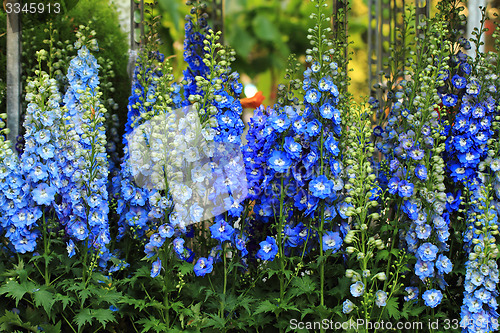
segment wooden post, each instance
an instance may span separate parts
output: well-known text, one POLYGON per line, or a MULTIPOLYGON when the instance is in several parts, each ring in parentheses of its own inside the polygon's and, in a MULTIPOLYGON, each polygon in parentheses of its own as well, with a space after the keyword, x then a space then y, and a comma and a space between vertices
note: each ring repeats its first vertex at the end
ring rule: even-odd
MULTIPOLYGON (((7 15, 7 63, 7 75, 6 79, 7 87, 7 125, 10 130, 8 138, 15 146, 19 130, 21 106, 21 26, 20 15, 13 12, 7 15)), ((13 4, 17 1, 15 0, 7 0, 13 4)))

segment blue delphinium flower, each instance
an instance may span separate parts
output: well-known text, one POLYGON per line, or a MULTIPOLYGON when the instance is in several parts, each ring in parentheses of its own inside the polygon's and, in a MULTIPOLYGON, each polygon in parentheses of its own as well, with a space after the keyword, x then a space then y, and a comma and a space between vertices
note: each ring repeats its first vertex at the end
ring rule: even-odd
POLYGON ((404 296, 404 300, 407 302, 412 300, 416 300, 418 299, 419 291, 417 287, 406 287, 405 290, 407 293, 408 294, 404 296))
POLYGON ((318 103, 321 97, 321 93, 317 90, 313 88, 311 89, 310 89, 306 92, 305 99, 309 104, 314 104, 318 103))
POLYGON ((231 237, 234 232, 234 228, 227 222, 223 220, 219 220, 217 223, 213 224, 210 228, 212 238, 216 239, 221 242, 227 241, 231 241, 231 237))
POLYGON ((276 241, 273 237, 267 236, 265 241, 260 242, 260 248, 256 256, 259 259, 267 261, 273 261, 278 252, 278 247, 276 243, 276 241))
MULTIPOLYGON (((391 100, 389 115, 380 114, 380 124, 384 124, 379 136, 373 136, 377 141, 376 146, 385 158, 383 176, 387 177, 387 191, 400 216, 398 216, 401 236, 405 250, 417 257, 413 272, 423 281, 419 286, 425 285, 424 290, 435 283, 441 290, 447 286, 443 276, 449 272, 444 253, 448 251, 449 217, 446 212, 445 176, 444 161, 441 153, 444 149, 444 126, 437 109, 434 110, 419 100, 421 95, 431 96, 435 99, 441 98, 448 107, 453 107, 459 104, 460 98, 458 94, 442 90, 443 82, 450 79, 450 74, 439 65, 432 63, 432 72, 426 73, 427 77, 433 77, 436 83, 424 89, 418 80, 400 80, 393 88, 397 98, 387 95, 391 100), (443 266, 436 267, 438 258, 443 266), (413 96, 419 96, 415 100, 413 96)), ((439 110, 441 117, 445 111, 439 110)), ((404 299, 413 299, 412 295, 404 299)))
POLYGON ((344 301, 342 307, 342 311, 344 314, 348 314, 351 313, 355 306, 355 304, 351 301, 348 299, 344 301))
POLYGON ((381 290, 378 290, 375 294, 375 304, 379 307, 387 306, 386 305, 386 301, 387 303, 388 296, 386 292, 381 290))
POLYGON ((58 168, 55 154, 59 152, 59 139, 61 123, 61 111, 60 107, 61 97, 58 91, 56 81, 44 72, 39 72, 37 77, 28 83, 26 98, 28 104, 23 125, 26 129, 25 134, 25 148, 19 160, 9 147, 4 148, 5 154, 2 160, 3 165, 0 177, 3 199, 0 195, 2 203, 2 227, 8 230, 6 235, 13 244, 15 250, 22 253, 34 251, 36 246, 36 241, 40 233, 37 229, 41 225, 38 220, 42 217, 44 209, 53 205, 56 193, 60 185, 58 168))
POLYGON ((268 162, 270 166, 274 171, 279 172, 283 172, 287 171, 290 167, 291 165, 291 161, 288 157, 286 153, 275 149, 269 157, 268 162))
POLYGON ((363 295, 365 290, 365 286, 364 285, 361 281, 358 281, 356 282, 350 286, 350 291, 353 297, 359 297, 363 295))
MULTIPOLYGON (((459 97, 457 105, 449 110, 450 118, 450 134, 446 143, 446 164, 456 187, 462 187, 466 189, 465 203, 468 204, 466 212, 466 228, 463 234, 464 240, 464 248, 468 256, 464 286, 464 298, 461 310, 461 326, 464 332, 493 331, 498 329, 497 302, 485 302, 480 298, 488 294, 481 293, 484 287, 491 292, 497 293, 494 280, 498 281, 498 266, 488 250, 494 238, 491 234, 491 227, 498 228, 498 215, 495 203, 490 201, 492 197, 487 188, 495 183, 494 176, 496 165, 491 166, 491 162, 497 155, 496 151, 490 148, 496 144, 489 141, 495 138, 492 121, 497 114, 497 97, 494 86, 498 84, 495 76, 484 73, 472 73, 472 71, 483 71, 481 66, 474 68, 468 63, 471 59, 460 50, 454 58, 454 75, 450 87, 459 97), (493 85, 493 89, 486 88, 493 85)), ((462 203, 460 188, 456 194, 448 193, 446 207, 450 213, 457 211, 462 203)), ((451 270, 449 259, 438 257, 436 264, 438 271, 451 270)))
POLYGON ((332 183, 326 176, 322 175, 319 176, 311 180, 309 184, 309 190, 312 194, 313 195, 319 198, 324 199, 329 196, 330 196, 332 189, 333 184, 332 183))
MULTIPOLYGON (((68 184, 61 189, 63 206, 59 208, 59 216, 67 227, 69 236, 81 241, 88 238, 88 245, 94 247, 104 253, 106 246, 110 240, 108 222, 108 214, 109 210, 107 186, 108 168, 107 156, 105 150, 106 138, 102 121, 106 110, 100 106, 97 74, 98 70, 97 61, 86 46, 81 43, 77 56, 72 59, 67 76, 70 85, 63 100, 66 105, 64 116, 68 121, 68 125, 74 129, 70 135, 72 141, 65 141, 59 164, 63 168, 71 161, 75 161, 73 170, 68 172, 68 184), (64 205, 69 207, 69 214, 64 216, 64 205), (76 197, 70 192, 76 190, 80 191, 80 195, 76 197), (74 149, 74 156, 69 152, 74 149)), ((87 46, 96 44, 88 42, 87 46)))
POLYGON ((424 243, 418 248, 417 252, 419 257, 424 261, 434 261, 436 258, 438 250, 437 246, 427 242, 428 243, 424 243))
POLYGON ((201 257, 196 263, 194 267, 194 271, 197 277, 198 276, 203 276, 207 274, 212 272, 213 268, 213 258, 211 257, 207 258, 201 257))
POLYGON ((426 306, 428 306, 432 308, 434 308, 441 303, 443 296, 441 291, 434 289, 430 289, 432 290, 427 290, 423 293, 422 298, 424 301, 426 306))
POLYGON ((322 238, 323 246, 323 247, 325 251, 330 250, 332 250, 333 253, 337 252, 340 248, 342 244, 342 239, 339 232, 326 231, 322 238))
POLYGON ((157 258, 153 263, 152 265, 151 274, 150 274, 152 278, 154 278, 159 275, 160 272, 162 267, 162 263, 160 259, 161 258, 157 258))

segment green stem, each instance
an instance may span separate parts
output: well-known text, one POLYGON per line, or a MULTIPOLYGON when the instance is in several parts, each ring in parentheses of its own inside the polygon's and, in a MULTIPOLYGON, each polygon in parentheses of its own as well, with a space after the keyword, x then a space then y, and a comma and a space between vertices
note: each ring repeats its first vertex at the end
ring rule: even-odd
MULTIPOLYGON (((319 231, 319 235, 320 241, 319 239, 320 253, 321 260, 320 269, 320 306, 324 307, 324 278, 325 268, 324 251, 322 239, 324 231, 324 203, 322 202, 320 207, 321 211, 321 217, 319 231)), ((320 140, 320 175, 323 175, 324 171, 323 158, 324 134, 324 132, 322 129, 320 140)))
POLYGON ((45 285, 48 286, 50 285, 50 280, 49 265, 49 261, 48 259, 50 251, 49 247, 50 245, 49 236, 47 228, 47 224, 45 215, 45 211, 43 211, 42 219, 43 227, 43 231, 44 253, 45 271, 44 273, 45 285))
MULTIPOLYGON (((285 277, 284 253, 282 235, 284 220, 285 217, 283 213, 284 207, 284 193, 283 189, 284 183, 284 178, 282 174, 280 184, 280 209, 279 213, 280 213, 278 226, 277 231, 277 240, 280 269, 279 275, 280 295, 279 302, 280 308, 284 298, 284 275, 285 277)), ((280 311, 276 311, 276 318, 279 322, 279 315, 280 311)), ((284 328, 280 327, 280 332, 282 332, 284 328)))
POLYGON ((76 333, 77 332, 68 320, 64 314, 61 314, 63 318, 71 329, 72 331, 76 333))
MULTIPOLYGON (((170 307, 169 302, 169 280, 167 276, 164 276, 164 283, 165 281, 164 290, 164 300, 165 312, 164 319, 166 323, 167 328, 170 328, 170 324, 169 311, 170 307)), ((163 251, 164 256, 163 260, 164 262, 165 272, 168 272, 168 253, 165 252, 167 251, 163 251)))
POLYGON ((220 302, 219 316, 222 320, 224 317, 225 301, 226 297, 227 279, 227 263, 226 252, 226 248, 225 244, 222 244, 222 252, 224 268, 224 272, 223 279, 224 277, 223 284, 223 296, 220 302))
POLYGON ((284 297, 284 251, 282 241, 282 235, 284 220, 283 208, 284 204, 283 185, 284 187, 284 177, 281 177, 280 186, 280 212, 279 223, 277 233, 279 253, 280 273, 279 277, 280 283, 280 302, 282 302, 284 297))

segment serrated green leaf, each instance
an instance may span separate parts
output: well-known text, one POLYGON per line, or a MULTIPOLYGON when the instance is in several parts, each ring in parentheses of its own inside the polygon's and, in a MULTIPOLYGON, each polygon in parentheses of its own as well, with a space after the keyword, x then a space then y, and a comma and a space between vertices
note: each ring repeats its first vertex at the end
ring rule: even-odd
POLYGON ((15 327, 19 328, 19 327, 36 332, 38 331, 37 327, 33 325, 29 322, 23 322, 19 316, 19 315, 13 312, 6 310, 5 311, 4 315, 0 317, 0 332, 14 332, 13 328, 15 327))
POLYGON ((292 284, 295 288, 292 289, 292 293, 294 296, 298 296, 304 294, 314 293, 316 289, 316 285, 315 283, 310 276, 306 275, 302 276, 304 277, 296 277, 292 280, 292 284))
POLYGON ((273 304, 268 300, 266 300, 261 303, 258 306, 255 312, 254 313, 255 315, 260 313, 273 312, 276 310, 277 306, 273 304))
POLYGON ((61 302, 63 307, 63 311, 69 305, 70 305, 74 304, 75 300, 72 298, 66 295, 61 295, 63 294, 56 293, 54 296, 55 301, 61 302))
POLYGON ((36 287, 34 283, 30 282, 24 282, 20 284, 16 281, 12 280, 0 287, 0 295, 4 294, 16 300, 16 306, 18 305, 20 300, 23 298, 26 293, 31 293, 36 287))
POLYGON ((306 308, 302 310, 301 311, 301 321, 307 314, 311 314, 314 313, 314 310, 310 308, 306 308))
POLYGON ((376 256, 376 260, 378 261, 383 260, 387 260, 389 257, 389 251, 384 249, 379 251, 378 252, 376 256))
POLYGON ((85 302, 86 299, 90 297, 91 293, 92 292, 88 289, 82 289, 78 294, 80 299, 81 299, 82 302, 85 302))
POLYGON ((142 319, 137 321, 137 323, 143 325, 143 331, 142 329, 141 333, 151 332, 149 331, 153 330, 158 333, 162 332, 166 332, 168 331, 168 327, 162 323, 157 319, 151 316, 151 317, 142 319))
POLYGON ((113 311, 109 309, 93 309, 91 312, 92 316, 100 323, 105 327, 108 322, 116 322, 116 319, 113 311))
POLYGON ((394 298, 389 298, 386 303, 386 305, 385 307, 390 317, 395 318, 393 319, 398 320, 401 318, 401 314, 399 309, 399 305, 398 301, 394 298))
POLYGON ((90 310, 91 309, 85 308, 78 312, 74 318, 74 320, 73 320, 77 325, 80 332, 80 328, 84 326, 86 323, 91 324, 92 320, 92 316, 90 310))
POLYGON ((53 305, 55 301, 53 292, 47 291, 45 287, 41 287, 40 289, 32 293, 32 295, 34 302, 37 307, 42 306, 49 317, 51 317, 51 310, 53 305))
POLYGON ((42 330, 47 333, 61 333, 61 321, 60 321, 55 325, 45 324, 41 324, 40 327, 44 329, 42 330))
POLYGON ((99 301, 102 302, 106 302, 110 304, 115 304, 122 298, 122 294, 123 293, 112 290, 104 289, 103 292, 98 295, 99 297, 99 301))
POLYGON ((246 310, 249 315, 251 314, 250 306, 251 304, 251 299, 247 297, 240 297, 242 296, 238 297, 238 305, 246 310))
POLYGON ((149 306, 148 305, 145 300, 141 299, 137 299, 126 296, 125 296, 119 300, 120 305, 121 304, 125 304, 133 306, 134 308, 139 310, 140 311, 141 311, 149 306))
POLYGON ((203 327, 211 327, 218 328, 222 330, 226 325, 226 323, 224 319, 214 314, 209 314, 209 318, 205 320, 203 327))

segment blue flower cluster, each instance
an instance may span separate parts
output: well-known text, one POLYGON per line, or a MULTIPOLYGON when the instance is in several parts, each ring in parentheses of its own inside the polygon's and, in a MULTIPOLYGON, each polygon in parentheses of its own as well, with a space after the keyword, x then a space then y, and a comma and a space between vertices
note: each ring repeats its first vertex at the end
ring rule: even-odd
MULTIPOLYGON (((333 50, 327 47, 325 42, 325 49, 320 52, 309 50, 306 60, 310 66, 304 73, 303 80, 297 80, 302 91, 298 94, 303 96, 303 108, 292 104, 299 99, 293 97, 293 90, 286 92, 288 102, 283 101, 271 107, 257 109, 250 121, 246 144, 243 148, 249 191, 248 199, 256 203, 253 208, 255 221, 266 223, 281 219, 282 230, 276 230, 278 246, 284 246, 284 253, 291 255, 305 246, 307 252, 319 248, 325 251, 338 252, 347 231, 347 217, 344 213, 349 204, 342 201, 344 184, 339 142, 341 131, 341 112, 338 108, 340 94, 335 82, 337 65, 332 59, 333 50), (307 226, 310 220, 319 234, 307 226)), ((269 237, 264 240, 256 257, 272 260, 274 256, 264 255, 263 250, 269 248, 269 253, 274 254, 269 237)), ((317 25, 314 29, 325 29, 317 25)))
POLYGON ((39 72, 37 78, 29 82, 26 97, 28 104, 24 123, 25 133, 25 148, 20 159, 10 148, 6 147, 4 156, 2 160, 2 176, 1 206, 2 226, 6 231, 6 235, 16 251, 22 253, 35 251, 36 241, 40 233, 38 229, 39 221, 46 210, 55 204, 55 196, 60 185, 59 178, 59 172, 56 157, 59 151, 58 145, 60 132, 61 114, 60 104, 61 96, 58 91, 56 82, 43 72, 39 72))
POLYGON ((497 286, 500 280, 498 267, 492 246, 495 242, 494 236, 490 231, 499 227, 497 207, 490 205, 481 188, 477 188, 471 195, 471 201, 475 201, 479 203, 471 206, 468 212, 468 230, 465 235, 465 242, 469 252, 469 259, 466 263, 466 272, 464 286, 465 289, 464 294, 463 304, 461 308, 461 326, 465 332, 493 332, 499 329, 498 318, 498 304, 496 300, 498 293, 497 286))
POLYGON ((497 102, 491 95, 497 88, 492 84, 488 84, 488 76, 484 81, 488 86, 482 88, 477 79, 471 76, 471 67, 468 62, 469 58, 464 53, 460 52, 452 58, 453 74, 449 88, 451 92, 442 95, 443 105, 450 109, 457 109, 451 128, 451 134, 448 139, 446 148, 447 154, 447 165, 452 179, 456 182, 474 182, 478 175, 478 167, 481 161, 485 159, 487 154, 486 146, 493 133, 491 129, 492 116, 496 111, 497 102))
MULTIPOLYGON (((403 213, 404 225, 402 230, 408 251, 414 254, 417 259, 414 269, 416 274, 423 282, 434 281, 443 289, 447 286, 443 276, 451 272, 452 264, 449 258, 444 254, 448 249, 450 218, 446 208, 443 161, 439 153, 443 145, 439 140, 442 130, 442 126, 438 119, 439 115, 436 110, 429 112, 416 108, 406 94, 421 87, 411 87, 409 82, 402 80, 399 84, 401 89, 395 94, 397 98, 392 105, 386 125, 382 128, 375 128, 374 132, 375 136, 380 136, 382 140, 377 143, 378 149, 385 154, 387 162, 387 182, 380 180, 381 185, 386 183, 388 193, 393 195, 394 199, 403 213)), ((436 67, 433 74, 439 76, 440 70, 436 67)))
MULTIPOLYGON (((106 136, 103 122, 106 109, 98 102, 101 95, 98 89, 98 63, 84 43, 79 49, 75 43, 75 47, 79 54, 71 60, 67 76, 69 86, 64 97, 65 108, 63 114, 68 132, 61 144, 62 150, 58 162, 62 175, 60 191, 61 201, 57 210, 59 219, 64 226, 69 237, 68 248, 70 256, 74 254, 74 241, 84 242, 86 246, 92 246, 99 251, 101 255, 107 252, 106 246, 110 241, 108 218, 109 209, 107 185, 108 181, 108 164, 106 150, 106 136)), ((98 50, 94 42, 93 46, 93 50, 98 50)))
POLYGON ((147 120, 142 117, 153 111, 153 104, 157 98, 156 90, 162 75, 158 68, 154 66, 155 61, 163 62, 164 56, 159 53, 145 54, 147 53, 141 53, 138 58, 133 77, 131 91, 131 95, 129 98, 127 118, 123 140, 124 148, 124 155, 121 167, 121 173, 113 178, 113 186, 118 204, 117 211, 120 217, 118 223, 119 227, 118 232, 118 239, 120 239, 125 235, 126 231, 132 228, 132 236, 141 239, 143 238, 148 228, 147 223, 149 218, 162 218, 166 210, 170 205, 169 201, 159 193, 155 195, 154 191, 144 188, 139 187, 134 181, 128 145, 128 138, 135 128, 139 126, 147 120))
MULTIPOLYGON (((457 186, 461 184, 465 188, 466 228, 464 235, 464 249, 469 255, 466 265, 465 287, 463 304, 461 308, 461 326, 465 332, 489 332, 498 330, 498 306, 495 298, 498 294, 496 286, 499 280, 498 266, 492 256, 491 246, 496 241, 491 231, 498 226, 498 214, 495 202, 491 202, 487 188, 498 183, 496 172, 499 168, 495 163, 497 153, 489 143, 494 134, 493 127, 494 117, 497 111, 495 75, 488 74, 482 75, 481 84, 475 71, 479 71, 481 67, 473 67, 469 64, 470 58, 460 51, 451 58, 450 72, 443 76, 442 102, 448 111, 451 124, 448 137, 445 156, 451 178, 457 186)), ((454 195, 448 194, 447 208, 450 213, 459 210, 461 191, 454 195)), ((463 45, 467 50, 467 45, 463 45)))

